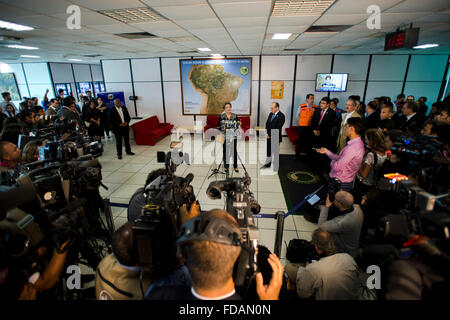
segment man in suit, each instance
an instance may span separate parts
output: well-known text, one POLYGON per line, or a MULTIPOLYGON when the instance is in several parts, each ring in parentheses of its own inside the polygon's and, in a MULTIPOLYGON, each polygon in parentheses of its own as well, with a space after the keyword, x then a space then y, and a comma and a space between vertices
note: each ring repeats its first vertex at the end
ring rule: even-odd
POLYGON ((366 129, 374 128, 378 128, 378 124, 380 120, 380 115, 378 111, 377 110, 377 106, 375 102, 372 101, 367 104, 366 109, 366 120, 365 118, 366 125, 366 129))
MULTIPOLYGON (((273 102, 270 107, 271 113, 270 113, 266 122, 266 129, 267 151, 267 158, 266 163, 261 169, 265 168, 269 168, 271 165, 272 151, 272 147, 274 147, 274 153, 278 153, 276 152, 279 151, 279 145, 282 140, 282 128, 285 122, 285 116, 279 109, 279 102, 273 102), (278 134, 278 145, 276 141, 272 141, 272 136, 275 140, 278 134)), ((278 154, 274 155, 274 171, 278 171, 279 162, 278 154)))
POLYGON ((357 102, 353 98, 349 98, 346 103, 346 109, 347 113, 343 115, 343 119, 341 123, 340 130, 337 142, 337 153, 339 154, 340 151, 346 146, 347 140, 346 132, 347 128, 347 121, 349 118, 356 117, 361 117, 361 116, 356 110, 357 106, 357 102))
POLYGON ((114 101, 115 107, 111 109, 111 123, 116 142, 116 147, 117 151, 118 159, 122 159, 122 139, 124 140, 126 153, 129 155, 135 155, 131 150, 129 140, 129 128, 130 116, 126 107, 121 105, 120 99, 115 99, 114 101))
POLYGON ((317 147, 323 147, 330 148, 334 143, 332 136, 332 129, 335 122, 336 116, 336 112, 330 108, 330 98, 326 97, 323 97, 320 102, 320 109, 316 109, 313 116, 311 124, 313 132, 313 145, 317 147))
POLYGON ((420 133, 420 131, 422 127, 422 122, 420 117, 417 113, 418 111, 418 107, 416 103, 408 100, 404 105, 403 108, 403 115, 406 117, 400 127, 401 130, 408 133, 409 134, 414 135, 420 133))

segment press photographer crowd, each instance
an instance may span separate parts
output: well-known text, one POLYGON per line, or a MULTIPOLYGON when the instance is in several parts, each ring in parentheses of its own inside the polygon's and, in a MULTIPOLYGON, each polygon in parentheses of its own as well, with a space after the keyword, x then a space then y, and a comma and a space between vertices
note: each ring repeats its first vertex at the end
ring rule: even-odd
MULTIPOLYGON (((4 91, 0 109, 0 295, 3 300, 246 300, 411 300, 448 298, 450 273, 450 205, 449 182, 450 147, 450 95, 429 107, 425 97, 398 95, 396 102, 384 96, 364 104, 358 96, 350 96, 341 110, 338 99, 322 98, 318 107, 314 103, 314 94, 308 95, 296 114, 299 130, 295 160, 314 162, 326 185, 314 195, 315 200, 306 208, 305 219, 318 225, 310 240, 294 239, 287 244, 277 241, 273 253, 258 242, 259 232, 254 215, 260 213, 261 207, 250 189, 251 179, 243 163, 244 177, 230 177, 228 168, 224 179, 211 182, 206 192, 209 199, 224 199, 224 209, 202 211, 191 184, 195 175, 177 176, 176 171, 181 162, 189 163, 189 155, 182 152, 181 142, 172 142, 169 151, 157 152, 161 168, 147 173, 146 183, 131 197, 128 207, 128 222, 115 230, 109 199, 101 197, 100 188, 107 188, 102 182, 101 163, 97 158, 103 154, 103 139, 114 133, 118 158, 122 160, 122 138, 128 155, 133 155, 128 137, 130 117, 126 108, 117 99, 110 111, 101 99, 94 98, 90 92, 80 98, 82 106, 77 105, 75 98, 60 92, 58 97, 48 99, 48 91, 40 104, 37 98, 25 99, 17 109, 8 93, 4 91), (66 272, 69 267, 82 265, 95 270, 95 275, 72 272, 66 272), (280 246, 287 246, 285 266, 279 259, 280 246), (95 278, 95 286, 84 286, 95 278)), ((285 118, 278 103, 273 103, 266 129, 281 130, 285 118), (277 115, 283 118, 279 128, 270 125, 277 115)), ((231 104, 227 103, 223 114, 221 122, 232 121, 231 104)), ((279 218, 276 239, 282 239, 283 218, 279 218)), ((237 155, 233 153, 237 173, 237 155)))

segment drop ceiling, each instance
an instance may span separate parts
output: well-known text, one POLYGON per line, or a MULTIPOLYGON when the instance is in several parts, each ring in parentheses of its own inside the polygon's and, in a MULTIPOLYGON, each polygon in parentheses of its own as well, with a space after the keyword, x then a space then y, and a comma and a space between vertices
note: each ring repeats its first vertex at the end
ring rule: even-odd
POLYGON ((388 54, 431 53, 450 54, 450 2, 446 0, 256 0, 0 0, 0 19, 35 27, 35 30, 19 32, 0 30, 0 36, 10 36, 23 38, 22 44, 39 47, 32 55, 40 55, 40 59, 21 59, 20 54, 29 54, 29 51, 7 48, 0 42, 0 62, 37 61, 48 61, 63 62, 77 57, 87 63, 95 63, 102 59, 164 57, 191 56, 206 56, 196 48, 211 48, 211 53, 226 55, 264 55, 321 54, 384 53, 384 34, 411 25, 420 28, 419 44, 432 42, 439 43, 440 47, 426 50, 397 50, 388 54), (381 29, 369 30, 366 25, 367 7, 375 4, 381 9, 381 29), (67 8, 71 5, 79 5, 81 13, 81 29, 70 29, 66 28, 67 8), (329 25, 347 25, 351 26, 338 33, 304 33, 312 26, 324 26, 329 25), (116 35, 122 33, 138 33, 147 32, 157 37, 145 39, 127 39, 116 35), (289 40, 271 40, 273 33, 293 33, 289 40), (85 55, 94 55, 98 57, 89 58, 85 55))

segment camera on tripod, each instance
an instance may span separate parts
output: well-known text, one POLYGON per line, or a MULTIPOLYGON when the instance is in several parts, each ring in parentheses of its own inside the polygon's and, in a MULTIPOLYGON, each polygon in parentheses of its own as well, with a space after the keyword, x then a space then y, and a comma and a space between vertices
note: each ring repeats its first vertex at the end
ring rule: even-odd
POLYGON ((246 291, 251 280, 258 271, 257 262, 259 231, 255 224, 252 214, 258 214, 261 208, 253 194, 249 189, 251 180, 244 166, 245 174, 244 178, 231 178, 224 180, 211 182, 206 191, 209 198, 214 199, 220 199, 223 191, 226 195, 226 211, 235 218, 237 222, 242 235, 241 244, 242 249, 241 254, 235 267, 235 281, 236 285, 246 291))

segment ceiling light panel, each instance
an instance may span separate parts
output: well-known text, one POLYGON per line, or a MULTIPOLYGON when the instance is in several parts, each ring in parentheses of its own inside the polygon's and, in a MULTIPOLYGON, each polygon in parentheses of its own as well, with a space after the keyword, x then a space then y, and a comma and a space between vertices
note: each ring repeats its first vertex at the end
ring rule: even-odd
POLYGON ((118 9, 106 10, 98 11, 99 13, 124 23, 129 23, 150 22, 165 21, 166 19, 151 9, 146 7, 140 8, 118 9))
POLYGON ((320 15, 332 5, 336 0, 280 0, 276 0, 272 12, 272 16, 276 17, 279 16, 301 16, 320 15))

